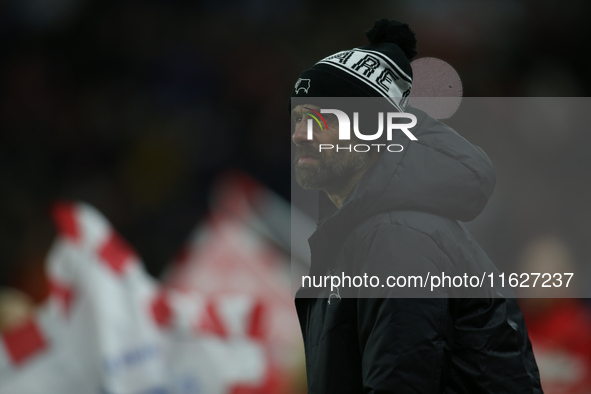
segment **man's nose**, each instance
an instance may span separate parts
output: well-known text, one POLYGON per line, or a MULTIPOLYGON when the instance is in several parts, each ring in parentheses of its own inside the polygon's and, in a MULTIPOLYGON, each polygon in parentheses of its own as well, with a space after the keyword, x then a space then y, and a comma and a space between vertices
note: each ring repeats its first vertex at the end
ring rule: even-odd
POLYGON ((308 139, 308 121, 306 120, 307 121, 303 121, 296 125, 294 133, 292 137, 292 141, 297 145, 299 145, 307 142, 310 143, 313 141, 308 139))

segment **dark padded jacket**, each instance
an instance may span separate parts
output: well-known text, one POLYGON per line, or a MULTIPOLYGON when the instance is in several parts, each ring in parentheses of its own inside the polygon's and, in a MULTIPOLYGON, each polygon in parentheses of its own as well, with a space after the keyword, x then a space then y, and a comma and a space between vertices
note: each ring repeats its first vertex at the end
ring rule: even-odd
MULTIPOLYGON (((464 393, 541 393, 539 374, 521 312, 514 298, 495 297, 477 298, 458 298, 452 294, 436 298, 403 298, 402 289, 384 289, 383 298, 363 298, 363 294, 342 292, 342 297, 330 297, 331 289, 300 288, 296 296, 296 305, 305 345, 309 394, 464 393)), ((365 173, 339 210, 321 193, 320 218, 316 232, 309 239, 311 250, 311 275, 362 275, 404 275, 417 274, 497 272, 495 267, 460 222, 474 219, 483 209, 492 193, 495 182, 494 169, 486 154, 447 126, 416 109, 408 109, 417 116, 418 124, 412 129, 419 141, 399 141, 405 146, 402 153, 384 153, 374 166, 365 173)), ((369 291, 362 287, 351 291, 369 291)))

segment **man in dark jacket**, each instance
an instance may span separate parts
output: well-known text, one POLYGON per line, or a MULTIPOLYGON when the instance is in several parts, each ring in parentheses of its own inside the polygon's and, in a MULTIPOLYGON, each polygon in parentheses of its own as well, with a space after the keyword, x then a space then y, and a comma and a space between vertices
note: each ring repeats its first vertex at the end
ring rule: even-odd
MULTIPOLYGON (((304 101, 293 107, 296 178, 303 187, 321 190, 318 227, 310 239, 312 277, 369 275, 385 279, 387 275, 408 277, 422 275, 498 273, 495 267, 460 222, 474 219, 483 209, 492 193, 495 182, 494 169, 486 154, 448 127, 419 110, 405 106, 413 76, 409 61, 416 53, 414 35, 407 25, 381 19, 367 34, 371 45, 330 56, 303 73, 297 83, 292 97, 302 97, 304 101), (338 144, 338 137, 330 118, 314 126, 313 138, 309 139, 307 119, 322 109, 313 105, 315 97, 339 97, 386 97, 393 107, 414 115, 418 123, 411 129, 417 141, 403 137, 398 141, 401 151, 341 152, 319 149, 320 144, 338 144)), ((515 299, 504 297, 493 289, 483 289, 484 298, 466 298, 463 293, 418 287, 410 293, 400 287, 380 287, 376 290, 367 285, 348 290, 330 285, 301 287, 296 296, 296 305, 304 339, 309 393, 541 393, 540 379, 521 312, 515 299)))

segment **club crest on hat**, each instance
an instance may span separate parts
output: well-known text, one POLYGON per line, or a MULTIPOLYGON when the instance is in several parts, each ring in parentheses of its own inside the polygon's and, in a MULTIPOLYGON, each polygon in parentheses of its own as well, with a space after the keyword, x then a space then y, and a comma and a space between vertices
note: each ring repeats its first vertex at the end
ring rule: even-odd
POLYGON ((295 86, 295 91, 296 95, 300 90, 304 90, 306 94, 307 94, 310 87, 311 80, 309 79, 305 79, 299 78, 296 83, 295 86))

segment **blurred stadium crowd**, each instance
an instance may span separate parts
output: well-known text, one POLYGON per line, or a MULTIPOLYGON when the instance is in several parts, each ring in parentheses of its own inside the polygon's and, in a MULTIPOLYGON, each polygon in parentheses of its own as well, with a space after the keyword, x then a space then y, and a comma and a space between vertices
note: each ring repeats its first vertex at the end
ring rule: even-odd
MULTIPOLYGON (((580 118, 572 128, 556 125, 554 134, 531 131, 513 134, 513 129, 478 127, 449 120, 456 130, 488 153, 498 171, 499 184, 489 208, 469 228, 498 267, 506 270, 530 260, 556 256, 551 264, 571 267, 590 281, 591 231, 591 184, 589 179, 591 135, 584 129, 591 90, 589 27, 590 3, 581 2, 511 1, 485 2, 449 1, 393 1, 225 0, 135 0, 12 0, 0 4, 0 286, 18 288, 39 303, 48 295, 42 267, 54 234, 47 208, 55 200, 82 200, 97 208, 138 252, 151 275, 159 278, 208 210, 212 183, 226 170, 240 168, 287 200, 291 197, 288 98, 297 74, 327 54, 365 44, 363 33, 377 18, 386 17, 406 21, 417 34, 419 57, 437 57, 453 65, 460 74, 466 97, 576 97, 580 118)), ((547 305, 524 305, 541 344, 547 336, 543 325, 552 319, 574 323, 554 330, 591 330, 585 302, 572 301, 570 317, 538 318, 547 305)), ((591 335, 571 334, 571 338, 583 338, 556 351, 548 340, 549 355, 574 349, 581 353, 578 367, 550 365, 550 371, 591 367, 591 335)), ((554 115, 551 104, 543 104, 541 111, 554 115)), ((587 386, 582 387, 571 393, 591 392, 587 386)))

